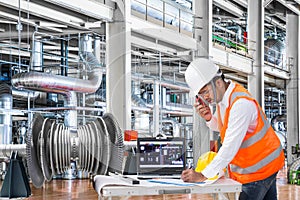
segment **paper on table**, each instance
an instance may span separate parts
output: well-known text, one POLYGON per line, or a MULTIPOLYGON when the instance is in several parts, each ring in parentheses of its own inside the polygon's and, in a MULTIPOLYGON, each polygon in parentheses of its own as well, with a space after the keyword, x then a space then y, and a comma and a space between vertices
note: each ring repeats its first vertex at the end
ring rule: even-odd
POLYGON ((150 179, 152 180, 147 180, 148 182, 153 183, 163 184, 168 185, 185 186, 202 186, 206 185, 211 184, 218 180, 219 179, 211 180, 207 180, 203 182, 194 182, 196 183, 189 182, 185 182, 181 179, 150 179))
POLYGON ((94 178, 94 183, 95 183, 94 187, 98 194, 102 193, 101 192, 101 190, 104 186, 113 185, 131 186, 133 185, 121 179, 115 177, 103 175, 96 175, 94 178))
POLYGON ((222 172, 218 174, 217 178, 213 179, 208 179, 202 182, 198 182, 194 183, 190 182, 185 182, 181 179, 154 179, 148 180, 148 182, 155 183, 163 184, 168 185, 185 186, 203 186, 214 183, 215 182, 220 178, 225 175, 224 174, 223 170, 222 172))
POLYGON ((181 179, 149 179, 151 180, 146 180, 151 183, 155 183, 169 185, 184 186, 193 186, 197 184, 195 183, 191 183, 185 182, 181 179))

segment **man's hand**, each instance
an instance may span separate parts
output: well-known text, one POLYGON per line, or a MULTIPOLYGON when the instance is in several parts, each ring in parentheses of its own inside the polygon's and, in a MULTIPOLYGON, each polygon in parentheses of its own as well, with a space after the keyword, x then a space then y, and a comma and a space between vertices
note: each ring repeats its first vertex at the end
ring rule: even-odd
POLYGON ((181 179, 185 182, 202 182, 208 179, 200 172, 201 173, 196 172, 192 169, 187 169, 183 171, 182 170, 181 179))
POLYGON ((198 101, 194 104, 195 109, 196 107, 196 112, 203 118, 207 121, 210 121, 212 117, 212 114, 209 106, 205 104, 199 104, 198 101))

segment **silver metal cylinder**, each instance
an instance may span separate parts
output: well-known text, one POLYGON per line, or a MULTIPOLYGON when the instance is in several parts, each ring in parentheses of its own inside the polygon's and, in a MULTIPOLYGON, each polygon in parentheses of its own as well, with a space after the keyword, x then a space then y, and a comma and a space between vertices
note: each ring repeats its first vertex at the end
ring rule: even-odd
POLYGON ((88 34, 87 34, 82 37, 81 46, 81 51, 84 52, 93 52, 92 43, 92 36, 88 34))
POLYGON ((101 53, 101 48, 100 43, 101 45, 100 37, 95 37, 94 42, 94 54, 97 60, 100 61, 101 59, 101 55, 100 57, 101 53))
MULTIPOLYGON (((77 129, 77 110, 74 110, 70 109, 72 110, 67 110, 65 113, 65 118, 64 120, 65 126, 70 127, 72 129, 77 129)), ((77 96, 75 92, 69 92, 68 96, 67 94, 66 97, 65 106, 76 107, 77 105, 77 96)))
POLYGON ((42 71, 43 61, 43 45, 41 41, 35 40, 34 40, 32 44, 31 61, 31 67, 38 71, 42 71))
POLYGON ((10 156, 13 151, 18 152, 18 155, 22 157, 26 155, 26 144, 13 144, 15 145, 11 144, 4 144, 0 145, 0 157, 10 157, 10 156))
POLYGON ((11 144, 12 142, 12 117, 9 111, 11 111, 12 107, 12 95, 10 94, 0 94, 0 107, 8 111, 4 114, 0 114, 0 144, 11 144))

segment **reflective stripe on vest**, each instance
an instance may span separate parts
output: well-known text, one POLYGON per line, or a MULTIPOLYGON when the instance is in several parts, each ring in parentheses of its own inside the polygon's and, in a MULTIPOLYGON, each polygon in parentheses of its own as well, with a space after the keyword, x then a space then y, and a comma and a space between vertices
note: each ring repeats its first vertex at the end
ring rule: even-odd
MULTIPOLYGON (((263 121, 264 125, 260 131, 255 134, 255 135, 244 141, 242 143, 240 147, 241 148, 246 148, 254 144, 264 137, 267 131, 270 126, 266 118, 262 117, 264 116, 262 111, 263 110, 259 109, 261 118, 263 121)), ((231 99, 230 103, 232 104, 237 97, 242 96, 250 97, 250 95, 244 92, 234 92, 231 97, 231 99)))
POLYGON ((269 155, 263 159, 259 162, 252 166, 246 168, 242 168, 232 164, 230 164, 230 168, 232 172, 236 172, 240 174, 248 174, 253 173, 257 171, 265 166, 271 162, 279 156, 282 150, 281 144, 278 148, 269 155))
MULTIPOLYGON (((230 168, 232 172, 235 172, 241 174, 246 174, 253 173, 257 171, 265 166, 271 162, 279 156, 282 150, 281 144, 277 149, 254 165, 246 168, 242 168, 233 164, 230 164, 230 168)), ((263 126, 260 131, 259 130, 256 134, 244 141, 242 143, 240 147, 241 149, 250 147, 252 145, 259 141, 266 135, 268 130, 270 127, 269 123, 265 117, 261 109, 257 109, 259 110, 259 115, 260 115, 264 125, 263 126)), ((231 97, 230 105, 231 104, 232 106, 232 104, 236 98, 241 96, 244 97, 251 97, 248 93, 242 92, 234 92, 231 97)))
POLYGON ((253 136, 246 140, 242 143, 240 148, 246 148, 254 144, 263 138, 267 132, 267 131, 270 127, 269 123, 268 122, 263 116, 263 112, 259 108, 261 118, 262 118, 264 125, 260 131, 258 132, 253 136))

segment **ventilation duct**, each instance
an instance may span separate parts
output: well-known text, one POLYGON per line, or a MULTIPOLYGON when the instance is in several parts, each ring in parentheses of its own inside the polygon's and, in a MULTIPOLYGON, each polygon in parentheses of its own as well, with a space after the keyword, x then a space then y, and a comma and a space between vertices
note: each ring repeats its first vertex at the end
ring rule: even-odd
POLYGON ((21 100, 27 100, 29 98, 31 100, 36 100, 40 95, 40 93, 38 92, 27 91, 23 90, 19 90, 12 88, 12 92, 13 98, 21 100))
POLYGON ((79 79, 75 78, 56 75, 46 73, 34 72, 23 73, 19 73, 13 76, 12 81, 12 85, 18 89, 26 89, 46 92, 50 92, 62 94, 69 93, 67 92, 72 91, 82 93, 94 93, 99 87, 101 83, 101 79, 102 75, 100 69, 94 68, 90 74, 89 72, 88 80, 79 79))
MULTIPOLYGON (((77 106, 76 93, 95 93, 100 86, 102 79, 102 70, 100 69, 100 65, 98 61, 95 57, 92 52, 92 38, 90 35, 86 35, 81 42, 81 50, 79 54, 88 71, 88 78, 87 80, 55 75, 47 73, 34 72, 20 73, 17 74, 12 77, 12 85, 18 89, 26 89, 54 93, 63 94, 66 98, 66 106, 77 106)), ((66 124, 67 126, 77 128, 77 111, 71 110, 67 116, 71 118, 65 120, 66 122, 71 121, 71 119, 75 120, 74 124, 66 124)))

